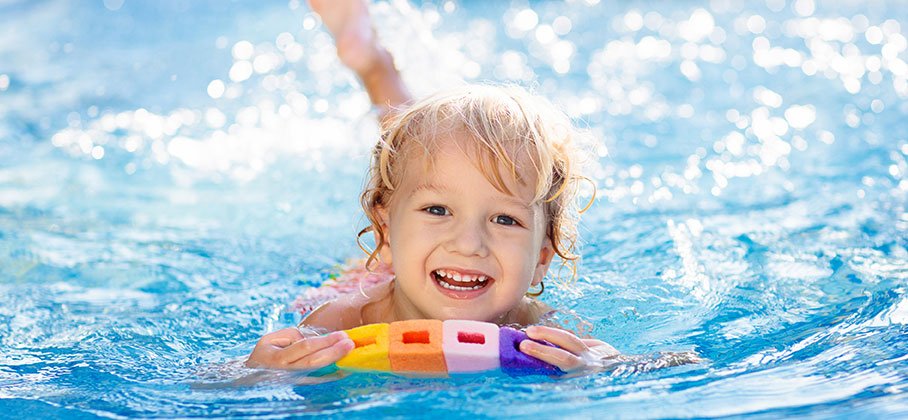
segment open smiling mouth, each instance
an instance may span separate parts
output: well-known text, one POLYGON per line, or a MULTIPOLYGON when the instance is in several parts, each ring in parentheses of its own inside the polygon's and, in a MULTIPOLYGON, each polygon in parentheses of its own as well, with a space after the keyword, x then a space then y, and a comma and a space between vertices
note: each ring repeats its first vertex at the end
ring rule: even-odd
POLYGON ((484 275, 475 275, 458 273, 458 272, 440 269, 432 272, 433 279, 441 286, 446 289, 456 291, 473 291, 483 289, 491 283, 491 279, 484 275))

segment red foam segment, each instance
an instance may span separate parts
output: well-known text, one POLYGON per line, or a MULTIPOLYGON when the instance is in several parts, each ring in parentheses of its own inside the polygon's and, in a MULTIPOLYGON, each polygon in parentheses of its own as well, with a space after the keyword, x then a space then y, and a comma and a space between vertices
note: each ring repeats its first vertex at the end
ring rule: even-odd
POLYGON ((414 344, 418 343, 427 344, 430 342, 429 335, 429 331, 409 331, 403 333, 403 344, 414 344))
POLYGON ((485 335, 481 333, 476 333, 466 332, 460 331, 462 332, 458 332, 458 342, 462 343, 475 344, 485 344, 485 335))

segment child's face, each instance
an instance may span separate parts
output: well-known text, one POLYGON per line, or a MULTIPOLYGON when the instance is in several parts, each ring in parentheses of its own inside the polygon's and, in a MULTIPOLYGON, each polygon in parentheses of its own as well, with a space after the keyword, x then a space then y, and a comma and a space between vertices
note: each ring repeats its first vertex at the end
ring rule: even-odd
MULTIPOLYGON (((407 162, 405 179, 394 192, 389 208, 378 209, 390 242, 383 247, 382 258, 393 266, 400 293, 395 298, 398 308, 413 316, 438 319, 462 319, 494 321, 518 305, 529 287, 541 281, 551 261, 553 250, 545 233, 546 222, 541 204, 532 204, 536 174, 522 173, 527 185, 520 185, 514 180, 506 180, 514 196, 496 190, 454 140, 445 140, 429 166, 421 154, 407 162)), ((502 167, 502 175, 508 177, 510 173, 502 167)))

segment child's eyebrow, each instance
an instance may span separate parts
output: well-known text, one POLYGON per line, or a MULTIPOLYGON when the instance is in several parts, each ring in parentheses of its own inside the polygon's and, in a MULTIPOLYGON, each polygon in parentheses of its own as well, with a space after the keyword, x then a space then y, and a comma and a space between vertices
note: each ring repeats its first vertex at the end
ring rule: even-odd
MULTIPOLYGON (((416 193, 422 191, 427 191, 439 193, 446 192, 452 192, 452 190, 444 186, 433 184, 419 184, 414 188, 413 193, 416 193)), ((503 196, 498 199, 531 212, 533 211, 533 207, 530 205, 516 198, 508 196, 503 196)))
POLYGON ((445 192, 450 191, 445 187, 433 184, 419 184, 414 188, 413 192, 425 191, 440 192, 445 192))

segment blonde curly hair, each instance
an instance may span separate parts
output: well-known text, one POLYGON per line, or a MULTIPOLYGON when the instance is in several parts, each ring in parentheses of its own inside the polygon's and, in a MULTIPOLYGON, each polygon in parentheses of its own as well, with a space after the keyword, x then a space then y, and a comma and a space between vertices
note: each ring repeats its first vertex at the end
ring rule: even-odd
POLYGON ((512 195, 505 180, 507 176, 521 184, 527 183, 520 174, 530 169, 537 175, 533 204, 542 202, 546 223, 546 235, 556 253, 570 270, 572 279, 576 278, 578 256, 575 252, 577 246, 579 217, 592 203, 592 198, 582 210, 577 203, 580 181, 589 179, 581 174, 581 139, 587 139, 587 133, 576 129, 569 118, 547 100, 518 86, 468 85, 436 93, 382 120, 382 135, 372 152, 370 168, 360 202, 371 224, 358 233, 357 240, 367 256, 366 269, 376 261, 387 236, 380 221, 378 210, 389 205, 395 190, 403 178, 404 164, 414 153, 422 151, 429 162, 442 141, 448 141, 453 133, 466 135, 468 152, 477 157, 479 169, 488 181, 499 191, 512 195), (374 232, 376 245, 374 249, 367 249, 359 240, 367 232, 374 232))

